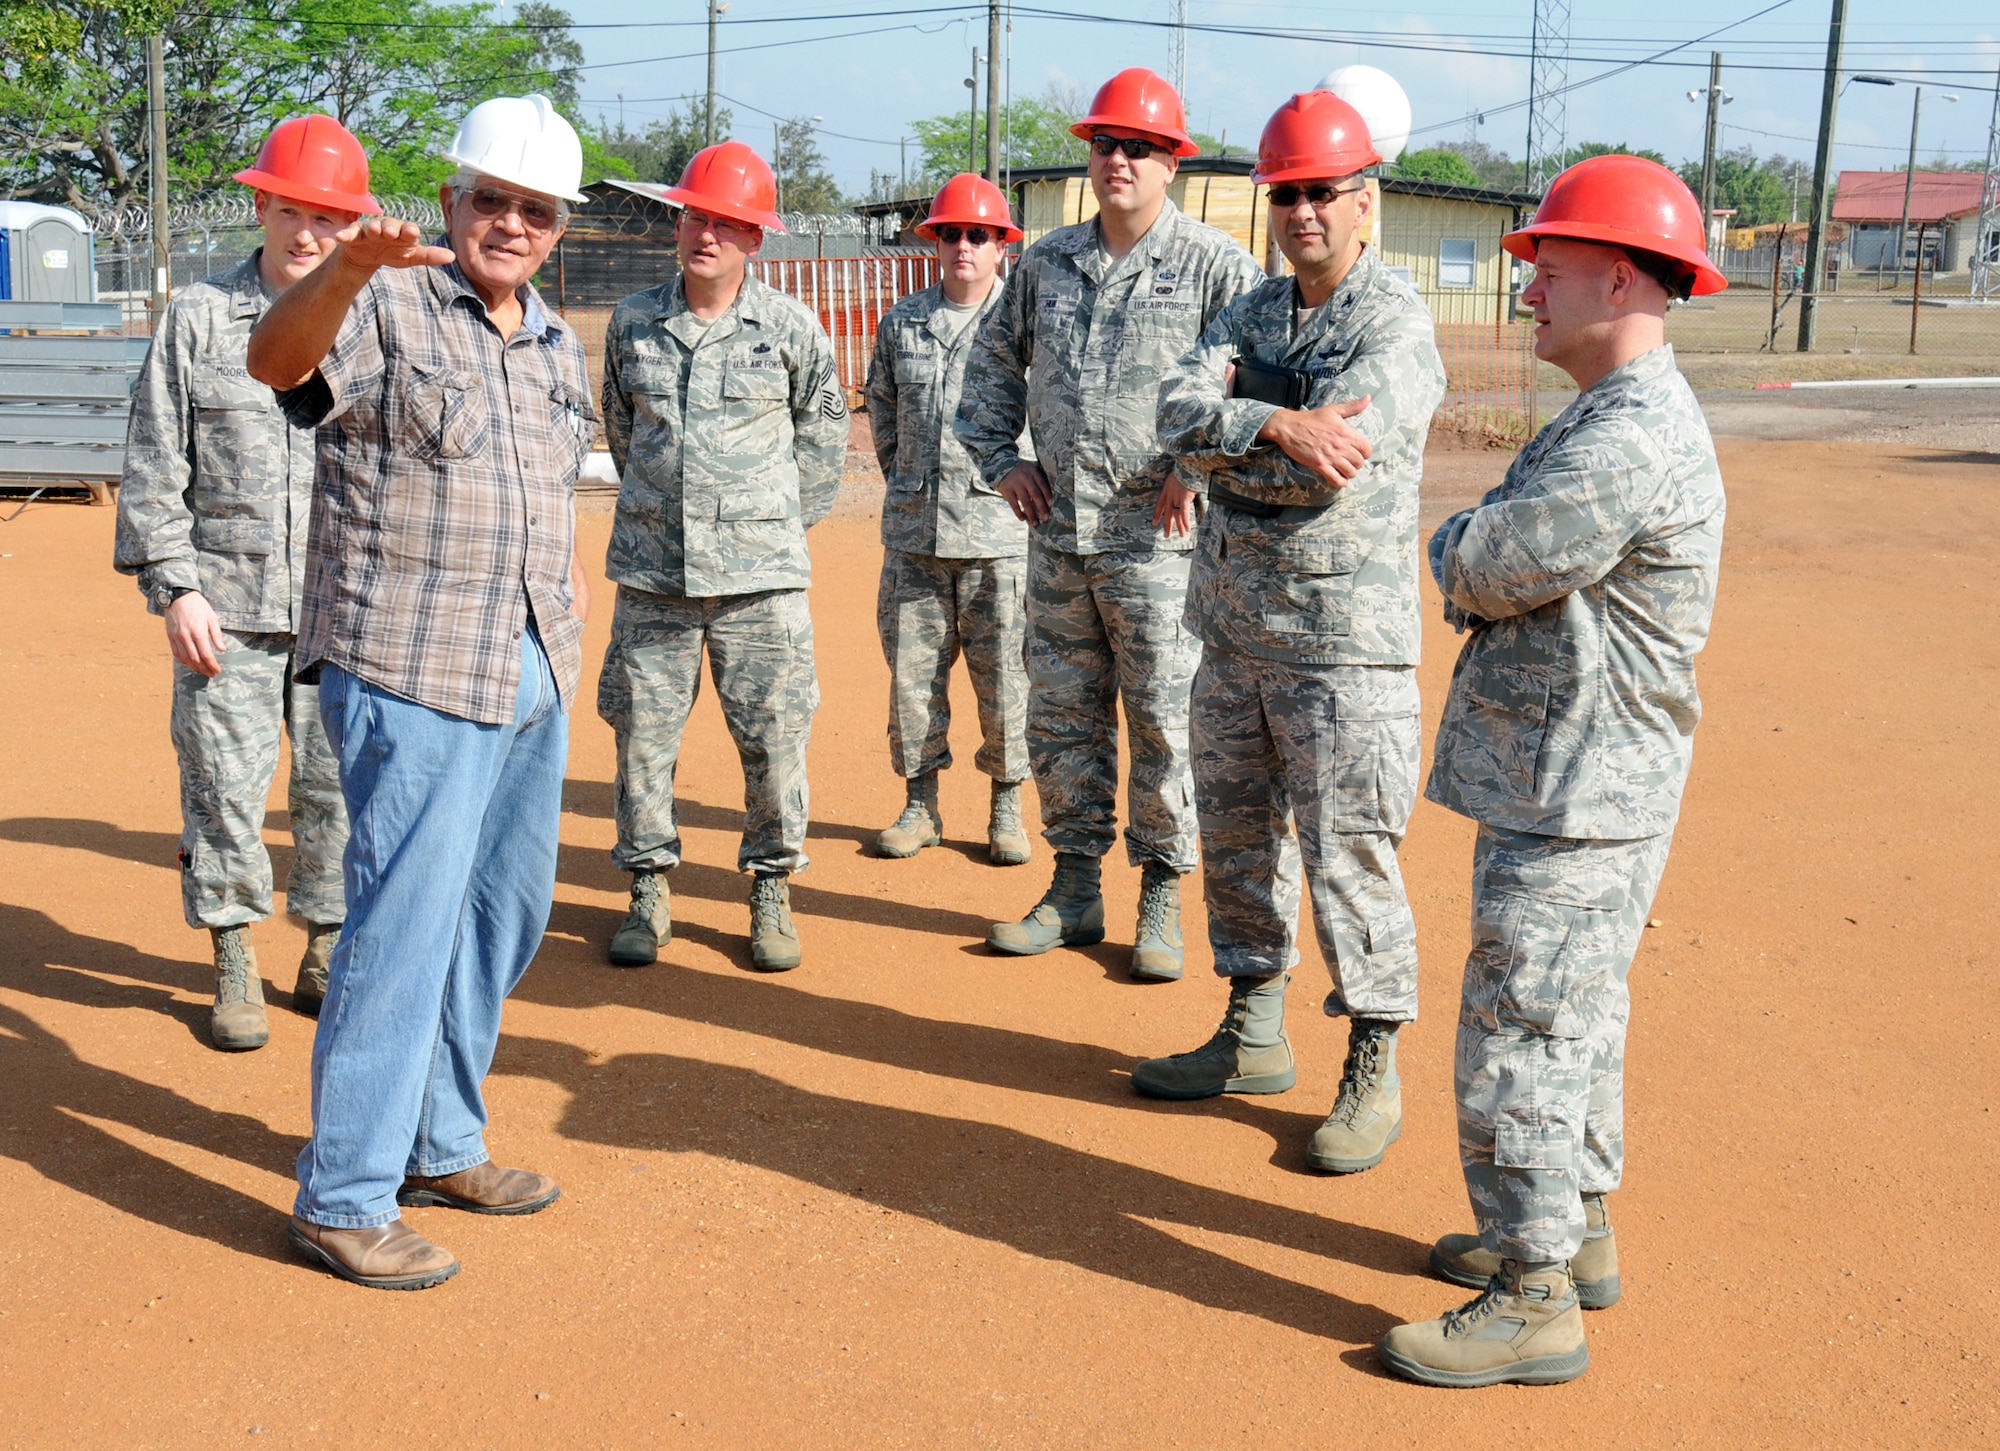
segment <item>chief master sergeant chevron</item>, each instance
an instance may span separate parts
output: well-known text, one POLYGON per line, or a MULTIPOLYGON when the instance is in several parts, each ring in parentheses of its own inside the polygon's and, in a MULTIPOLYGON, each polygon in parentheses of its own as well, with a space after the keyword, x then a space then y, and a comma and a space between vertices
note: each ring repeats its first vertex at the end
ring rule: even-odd
POLYGON ((1611 1305, 1620 1289, 1605 1199, 1622 1178, 1623 1048, 1630 1007, 1627 974, 1667 859, 1700 711, 1692 661, 1707 639, 1720 559, 1725 494, 1709 430, 1663 336, 1669 298, 1720 292, 1727 284, 1706 258, 1696 198, 1669 170, 1639 157, 1609 154, 1576 164, 1553 182, 1530 226, 1506 236, 1502 245, 1538 268, 1522 299, 1535 311, 1537 356, 1572 375, 1580 396, 1525 447, 1496 489, 1439 527, 1429 554, 1450 623, 1467 634, 1442 716, 1427 796, 1476 821, 1472 929, 1454 1057, 1461 1157, 1479 1236, 1447 1235, 1432 1252, 1434 1271, 1484 1292, 1442 1319, 1392 1328, 1380 1342, 1382 1360, 1405 1377, 1439 1386, 1566 1382, 1587 1370, 1590 1355, 1579 1308, 1611 1305))
POLYGON ((1195 551, 1186 618, 1205 646, 1194 684, 1191 738, 1211 947, 1231 995, 1221 1028, 1199 1049, 1138 1064, 1132 1084, 1142 1095, 1178 1099, 1290 1089, 1296 1077, 1282 1009, 1295 947, 1302 857, 1323 957, 1335 980, 1325 1010, 1350 1019, 1349 1050, 1336 1104, 1306 1151, 1312 1166, 1335 1173, 1373 1168, 1401 1132, 1401 1102, 1394 1055, 1397 1029, 1417 1016, 1415 927, 1396 856, 1414 804, 1420 751, 1417 507, 1425 438, 1446 382, 1428 309, 1361 239, 1372 201, 1361 171, 1381 161, 1361 116, 1336 94, 1315 90, 1289 98, 1264 128, 1254 180, 1270 186, 1270 224, 1296 274, 1269 280, 1225 309, 1161 388, 1159 435, 1209 501, 1195 551))
POLYGON ((766 228, 778 228, 775 175, 750 146, 728 140, 696 153, 667 197, 683 207, 676 229, 682 276, 622 301, 607 332, 602 402, 611 452, 623 475, 606 570, 619 587, 597 705, 617 740, 615 864, 633 874, 630 911, 610 942, 610 961, 623 967, 650 964, 672 930, 665 873, 681 860, 673 782, 685 726, 696 696, 704 648, 745 778, 745 827, 737 865, 753 875, 750 956, 760 971, 796 968, 803 955, 790 913, 788 877, 806 866, 807 746, 819 696, 806 591, 812 576, 805 531, 828 516, 838 491, 850 424, 827 334, 810 310, 746 273, 766 228))
POLYGON ((1048 841, 1057 854, 1053 885, 1024 921, 996 924, 987 941, 997 951, 1026 955, 1103 940, 1100 860, 1114 842, 1118 708, 1122 699, 1130 746, 1128 856, 1144 872, 1131 972, 1139 978, 1174 979, 1182 974, 1178 879, 1197 865, 1187 738, 1189 693, 1200 645, 1182 624, 1195 497, 1177 483, 1156 427, 1159 382, 1226 304, 1262 279, 1251 257, 1226 234, 1185 217, 1165 195, 1182 156, 1194 155, 1179 96, 1158 74, 1135 67, 1112 77, 1071 132, 1091 142, 1089 179, 1101 211, 1091 221, 1059 229, 1030 247, 1009 279, 1002 303, 983 323, 968 369, 954 431, 986 478, 1030 524, 1027 600, 1028 744, 1048 841), (1016 441, 1027 423, 1040 464, 1022 461, 1016 441))

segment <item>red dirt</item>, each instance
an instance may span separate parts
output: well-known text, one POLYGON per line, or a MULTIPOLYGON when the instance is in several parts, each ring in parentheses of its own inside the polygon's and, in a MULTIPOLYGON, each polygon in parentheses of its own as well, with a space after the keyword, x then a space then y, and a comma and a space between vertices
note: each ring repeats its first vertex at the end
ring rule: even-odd
MULTIPOLYGON (((899 804, 883 741, 886 674, 874 636, 875 525, 847 510, 814 533, 823 706, 813 747, 815 865, 794 893, 808 961, 781 979, 745 970, 746 883, 732 872, 741 777, 707 692, 682 763, 691 862, 676 874, 677 936, 660 967, 619 973, 600 962, 625 882, 608 864, 611 739, 586 702, 578 713, 551 936, 511 1007, 491 1089, 496 1156, 559 1175, 563 1201, 523 1221, 411 1212, 466 1268, 426 1294, 366 1293, 299 1264, 283 1242, 292 1158, 306 1133, 310 1021, 277 1008, 268 1049, 227 1058, 206 1047, 205 940, 181 925, 173 861, 178 824, 162 632, 110 566, 109 510, 39 505, 0 530, 0 750, 10 765, 0 823, 0 1432, 7 1446, 254 1444, 1060 1446, 1490 1444, 1494 1435, 1637 1446, 1977 1445, 1997 1433, 1995 895, 2000 743, 1992 540, 2000 534, 2000 472, 1989 458, 1850 446, 1726 445, 1732 516, 1696 768, 1658 916, 1633 972, 1628 1185, 1615 1199, 1626 1299, 1590 1321, 1593 1369, 1562 1389, 1430 1392, 1385 1377, 1369 1347, 1384 1327, 1462 1300, 1423 1272, 1430 1239, 1468 1222, 1455 1151, 1449 1072, 1472 833, 1466 822, 1420 805, 1403 858, 1422 931, 1424 1018, 1404 1036, 1407 1130, 1381 1169, 1339 1181, 1305 1171, 1301 1145, 1332 1099, 1342 1053, 1310 949, 1291 1008, 1301 1084, 1286 1097, 1159 1106, 1129 1093, 1132 1060, 1200 1042, 1222 1002, 1201 951, 1181 984, 1140 988, 1121 969, 1137 876, 1119 860, 1106 873, 1114 938, 1101 949, 999 961, 973 947, 989 920, 1025 911, 1048 870, 985 867, 968 698, 943 799, 951 844, 903 864, 862 855, 899 804)), ((1494 481, 1505 455, 1440 455, 1426 516, 1494 481)), ((303 935, 282 917, 256 929, 266 976, 284 1001, 303 935)), ((1432 627, 1422 679, 1434 721, 1455 641, 1432 627)), ((609 517, 597 503, 583 521, 586 556, 601 559, 609 517)), ((586 654, 601 656, 610 597, 601 593, 586 654)))

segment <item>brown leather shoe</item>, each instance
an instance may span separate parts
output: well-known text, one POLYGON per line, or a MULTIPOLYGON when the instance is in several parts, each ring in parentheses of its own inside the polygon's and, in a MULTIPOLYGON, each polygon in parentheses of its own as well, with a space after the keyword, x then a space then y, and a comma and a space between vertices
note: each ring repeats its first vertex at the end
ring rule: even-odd
POLYGON ((443 1177, 407 1176, 396 1198, 399 1206, 439 1206, 492 1215, 517 1215, 535 1213, 555 1202, 561 1193, 556 1181, 547 1176, 520 1169, 502 1169, 489 1161, 443 1177))
POLYGON ((460 1265, 450 1253, 420 1235, 399 1219, 377 1227, 354 1229, 323 1226, 293 1216, 287 1237, 306 1257, 351 1282, 375 1289, 414 1290, 432 1287, 458 1274, 460 1265))

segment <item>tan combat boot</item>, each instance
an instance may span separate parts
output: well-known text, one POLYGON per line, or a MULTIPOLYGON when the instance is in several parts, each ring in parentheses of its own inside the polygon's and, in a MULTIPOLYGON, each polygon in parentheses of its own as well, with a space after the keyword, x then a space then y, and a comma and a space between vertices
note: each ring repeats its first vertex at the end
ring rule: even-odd
POLYGON ((886 858, 899 859, 913 857, 922 849, 943 844, 942 825, 938 804, 938 780, 935 771, 908 779, 906 805, 897 820, 877 836, 876 854, 886 858))
POLYGON ((634 872, 628 914, 610 940, 608 958, 613 966, 634 967, 649 965, 656 961, 659 949, 672 941, 670 892, 664 873, 643 869, 634 872))
POLYGON ((1101 884, 1101 863, 1097 857, 1058 852, 1051 886, 1031 913, 1019 922, 993 924, 986 941, 991 950, 1012 955, 1036 955, 1060 946, 1088 946, 1101 942, 1105 934, 1101 884))
POLYGON ((1395 1065, 1396 1022, 1356 1018, 1350 1020, 1350 1044, 1336 1103, 1325 1122, 1313 1135, 1306 1155, 1310 1165, 1319 1170, 1342 1174, 1362 1172, 1377 1165, 1400 1135, 1402 1124, 1400 1082, 1395 1065))
POLYGON ((1179 874, 1163 863, 1149 861, 1144 865, 1130 973, 1135 980, 1177 981, 1183 974, 1183 945, 1180 910, 1179 874))
POLYGON ((1141 1062, 1133 1069, 1133 1089, 1143 1096, 1172 1100, 1196 1100, 1228 1093, 1264 1094, 1284 1092, 1296 1084, 1296 1072, 1291 1047, 1283 1025, 1284 994, 1289 972, 1267 977, 1231 977, 1229 1002, 1222 1023, 1204 1046, 1188 1052, 1141 1062))
POLYGON ((785 971, 798 967, 802 960, 802 947, 791 917, 787 873, 760 873, 755 878, 751 899, 751 942, 752 964, 759 971, 785 971))
POLYGON ((328 988, 330 956, 338 940, 342 924, 307 923, 307 947, 301 961, 293 996, 293 1004, 296 1010, 308 1016, 319 1017, 328 988))
MULTIPOLYGON (((1570 1267, 1579 1303, 1584 1310, 1603 1310, 1617 1303, 1621 1295, 1615 1236, 1609 1221, 1605 1194, 1584 1194, 1582 1200, 1586 1223, 1584 1240, 1570 1267)), ((1483 1248, 1477 1234, 1450 1234, 1438 1239, 1430 1255, 1432 1272, 1450 1282, 1473 1288, 1483 1288, 1498 1270, 1501 1256, 1483 1248)))
POLYGON ((998 866, 1026 865, 1031 856, 1030 838, 1023 824, 1021 783, 995 780, 993 784, 989 821, 989 863, 998 866))
POLYGON ((211 1015, 211 1041, 216 1048, 233 1051, 256 1049, 268 1043, 269 1031, 261 979, 246 925, 210 929, 218 987, 211 1015))
POLYGON ((1394 1372, 1422 1384, 1456 1388, 1477 1387, 1502 1383, 1555 1384, 1575 1379, 1588 1369, 1589 1353, 1582 1317, 1566 1262, 1531 1265, 1506 1259, 1486 1290, 1470 1303, 1436 1320, 1393 1327, 1378 1342, 1378 1356, 1394 1372))

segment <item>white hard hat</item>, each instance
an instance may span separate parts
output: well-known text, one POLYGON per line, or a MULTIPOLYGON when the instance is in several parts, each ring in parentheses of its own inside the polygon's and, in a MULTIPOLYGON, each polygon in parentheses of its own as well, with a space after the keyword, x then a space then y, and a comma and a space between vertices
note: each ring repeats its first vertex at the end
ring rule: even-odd
POLYGON ((576 132, 544 95, 534 94, 524 97, 498 97, 478 104, 461 122, 444 158, 466 170, 549 196, 581 203, 582 148, 576 132))

